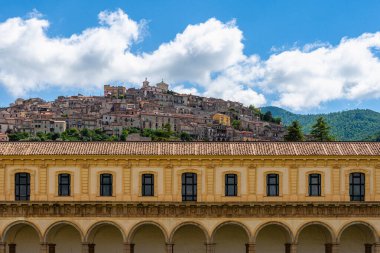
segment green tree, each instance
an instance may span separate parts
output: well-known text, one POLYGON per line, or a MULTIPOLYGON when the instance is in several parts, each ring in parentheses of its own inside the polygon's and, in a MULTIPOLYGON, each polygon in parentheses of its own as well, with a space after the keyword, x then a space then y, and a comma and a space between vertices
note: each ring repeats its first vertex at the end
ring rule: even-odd
POLYGON ((333 141, 334 139, 330 134, 330 127, 327 123, 323 117, 319 117, 316 122, 312 127, 311 134, 313 140, 316 141, 333 141))
POLYGON ((127 129, 124 129, 122 132, 121 136, 120 137, 121 142, 122 141, 126 141, 127 138, 129 133, 127 129))
POLYGON ((181 140, 184 141, 192 141, 192 137, 186 132, 181 132, 180 137, 181 140))
POLYGON ((239 129, 241 128, 241 121, 239 120, 233 120, 232 122, 232 126, 233 128, 238 130, 239 129))
POLYGON ((304 136, 302 132, 302 127, 299 123, 298 121, 293 121, 291 125, 287 128, 287 133, 284 137, 284 140, 287 141, 304 141, 304 136))

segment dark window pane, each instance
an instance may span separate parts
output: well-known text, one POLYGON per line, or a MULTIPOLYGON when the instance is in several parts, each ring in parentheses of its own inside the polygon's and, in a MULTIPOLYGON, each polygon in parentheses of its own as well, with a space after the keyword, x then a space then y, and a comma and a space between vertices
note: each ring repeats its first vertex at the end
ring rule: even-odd
POLYGON ((268 174, 267 177, 267 196, 278 196, 279 194, 279 175, 277 174, 268 174))
POLYGON ((29 200, 30 198, 30 174, 28 173, 16 173, 15 176, 15 200, 29 200))
POLYGON ((142 196, 154 196, 154 175, 152 174, 143 174, 142 177, 142 196))
POLYGON ((196 184, 197 179, 197 175, 194 173, 185 173, 183 174, 182 175, 182 200, 185 201, 196 201, 197 199, 197 182, 196 184))
POLYGON ((349 188, 349 192, 351 201, 364 201, 365 199, 365 177, 364 173, 351 173, 349 182, 350 182, 349 188))
POLYGON ((112 175, 110 174, 101 174, 100 177, 100 195, 103 196, 112 196, 112 175))

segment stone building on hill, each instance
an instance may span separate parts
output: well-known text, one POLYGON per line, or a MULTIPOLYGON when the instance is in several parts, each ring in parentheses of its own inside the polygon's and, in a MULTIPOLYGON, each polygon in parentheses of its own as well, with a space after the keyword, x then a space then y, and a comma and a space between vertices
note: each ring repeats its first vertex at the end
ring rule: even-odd
POLYGON ((380 253, 380 143, 346 143, 220 142, 164 142, 127 142, 121 143, 103 142, 48 142, 44 143, 22 142, 0 144, 0 252, 15 253, 151 253, 376 253, 380 253))

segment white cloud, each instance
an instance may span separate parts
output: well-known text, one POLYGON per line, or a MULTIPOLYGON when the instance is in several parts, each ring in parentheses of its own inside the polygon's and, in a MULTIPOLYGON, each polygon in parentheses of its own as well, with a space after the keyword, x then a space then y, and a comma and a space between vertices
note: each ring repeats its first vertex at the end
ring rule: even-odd
POLYGON ((303 50, 297 49, 292 50, 273 55, 269 59, 263 63, 264 74, 260 85, 267 90, 271 90, 277 94, 279 98, 274 104, 288 107, 297 110, 308 108, 318 107, 322 103, 340 99, 355 99, 380 98, 380 60, 371 52, 371 48, 380 48, 380 33, 364 34, 358 38, 344 39, 335 47, 328 45, 319 45, 305 46, 303 50))
POLYGON ((339 99, 360 99, 380 97, 380 60, 372 53, 371 48, 380 48, 380 33, 365 34, 357 38, 343 39, 336 47, 323 43, 317 42, 275 53, 266 60, 262 60, 256 55, 244 55, 243 34, 233 20, 227 24, 212 18, 203 23, 189 26, 172 40, 162 44, 152 53, 132 53, 131 47, 143 39, 146 21, 136 22, 120 9, 114 12, 101 12, 98 17, 99 25, 66 38, 50 37, 46 33, 50 23, 36 10, 26 19, 12 18, 0 23, 0 83, 15 96, 25 95, 32 90, 42 90, 49 87, 95 89, 110 81, 120 81, 138 84, 147 76, 151 80, 159 80, 163 77, 176 91, 241 101, 246 104, 262 105, 268 102, 298 110, 308 108, 318 107, 323 103, 339 99), (191 87, 182 83, 192 83, 191 87), (268 97, 275 98, 270 102, 268 97))

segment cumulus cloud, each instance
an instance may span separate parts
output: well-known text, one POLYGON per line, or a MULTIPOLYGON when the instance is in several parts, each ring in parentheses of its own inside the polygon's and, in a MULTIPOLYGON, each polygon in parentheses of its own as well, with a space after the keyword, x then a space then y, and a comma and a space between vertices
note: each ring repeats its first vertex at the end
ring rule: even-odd
POLYGON ((380 33, 373 34, 365 34, 356 38, 343 38, 338 46, 324 45, 318 46, 314 45, 310 46, 306 46, 302 49, 297 49, 286 51, 273 55, 267 60, 262 63, 264 72, 262 77, 261 84, 266 90, 270 90, 278 94, 278 99, 273 103, 298 110, 306 108, 318 107, 321 103, 332 101, 338 99, 355 99, 380 98, 380 62, 372 50, 380 47, 380 33))
POLYGON ((247 105, 252 104, 259 106, 267 103, 271 103, 298 110, 317 107, 323 103, 339 99, 360 99, 380 97, 380 63, 373 51, 380 48, 380 33, 365 34, 357 38, 344 38, 337 46, 316 42, 303 46, 275 52, 267 59, 261 59, 256 55, 244 55, 243 34, 234 21, 224 23, 214 18, 199 24, 189 25, 169 42, 163 43, 153 52, 133 53, 131 49, 133 45, 140 42, 143 38, 146 22, 132 20, 121 10, 110 12, 102 12, 98 15, 99 25, 68 37, 48 37, 49 21, 35 10, 28 18, 12 18, 0 23, 0 84, 15 96, 25 95, 32 90, 42 90, 50 87, 96 89, 109 82, 118 81, 139 84, 146 76, 151 80, 159 80, 163 77, 177 91, 239 101, 247 105))

